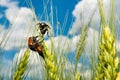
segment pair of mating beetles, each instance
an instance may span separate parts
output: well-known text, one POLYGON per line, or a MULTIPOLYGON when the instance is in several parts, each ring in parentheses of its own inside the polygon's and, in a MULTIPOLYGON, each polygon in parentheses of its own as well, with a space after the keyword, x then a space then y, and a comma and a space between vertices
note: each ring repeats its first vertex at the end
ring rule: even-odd
MULTIPOLYGON (((33 51, 34 51, 38 52, 40 56, 44 59, 44 56, 42 52, 42 47, 40 43, 38 38, 40 37, 38 36, 32 36, 34 37, 29 37, 28 40, 28 47, 33 51)), ((50 28, 49 25, 45 24, 47 23, 42 22, 40 23, 38 23, 39 28, 42 35, 43 37, 46 32, 47 32, 47 36, 50 28)))

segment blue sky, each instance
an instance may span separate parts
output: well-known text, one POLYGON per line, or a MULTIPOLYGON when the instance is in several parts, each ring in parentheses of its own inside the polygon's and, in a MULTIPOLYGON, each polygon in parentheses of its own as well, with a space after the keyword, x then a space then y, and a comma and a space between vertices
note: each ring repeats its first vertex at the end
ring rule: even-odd
MULTIPOLYGON (((63 0, 65 1, 61 0, 59 1, 57 0, 53 0, 52 3, 53 9, 53 13, 55 17, 56 15, 56 8, 57 10, 58 15, 57 13, 58 17, 59 20, 61 24, 62 23, 67 12, 69 13, 68 17, 69 15, 67 22, 68 22, 67 25, 69 25, 71 23, 73 15, 72 16, 72 12, 74 8, 78 1, 76 0, 72 0, 70 3, 69 0, 63 0)), ((43 6, 44 8, 43 2, 44 2, 46 6, 47 4, 47 10, 49 13, 50 9, 50 4, 51 4, 50 0, 34 0, 36 1, 32 0, 18 0, 20 1, 16 0, 9 0, 12 1, 17 1, 18 2, 18 6, 21 7, 31 7, 29 4, 30 1, 32 1, 32 4, 35 10, 35 12, 37 16, 37 17, 42 14, 44 10, 42 9, 44 9, 43 6), (48 1, 49 1, 49 3, 45 3, 48 1)), ((4 6, 0 6, 0 10, 2 15, 3 15, 0 19, 0 24, 3 24, 5 21, 7 26, 4 27, 8 28, 9 24, 9 21, 6 19, 5 14, 5 10, 8 8, 4 6)), ((45 16, 44 14, 43 17, 45 16)))

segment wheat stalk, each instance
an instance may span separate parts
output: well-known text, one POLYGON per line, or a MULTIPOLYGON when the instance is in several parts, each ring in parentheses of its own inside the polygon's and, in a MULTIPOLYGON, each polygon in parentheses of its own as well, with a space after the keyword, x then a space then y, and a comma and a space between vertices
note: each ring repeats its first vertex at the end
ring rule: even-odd
POLYGON ((19 65, 18 63, 18 68, 17 69, 14 73, 13 76, 13 80, 22 80, 22 76, 26 70, 27 69, 28 59, 30 54, 30 50, 28 49, 27 49, 24 54, 24 55, 21 59, 19 65))

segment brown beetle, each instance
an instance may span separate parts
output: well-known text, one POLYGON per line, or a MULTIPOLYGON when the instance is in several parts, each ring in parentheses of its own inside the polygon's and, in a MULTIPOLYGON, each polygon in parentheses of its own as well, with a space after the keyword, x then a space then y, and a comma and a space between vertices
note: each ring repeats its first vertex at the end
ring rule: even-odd
POLYGON ((35 37, 29 37, 28 41, 28 45, 31 50, 33 51, 37 51, 41 57, 43 57, 44 60, 44 56, 42 52, 42 47, 37 39, 39 37, 37 36, 35 37))

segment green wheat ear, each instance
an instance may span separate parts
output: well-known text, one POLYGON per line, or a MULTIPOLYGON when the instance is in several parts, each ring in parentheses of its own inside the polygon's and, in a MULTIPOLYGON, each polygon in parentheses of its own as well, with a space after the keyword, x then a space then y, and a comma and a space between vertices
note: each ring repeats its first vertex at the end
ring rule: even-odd
POLYGON ((79 59, 81 56, 85 46, 86 40, 87 31, 87 27, 83 27, 82 30, 81 36, 80 36, 78 44, 77 42, 76 54, 75 59, 76 59, 75 72, 74 76, 75 75, 74 77, 76 77, 73 79, 78 80, 79 80, 81 76, 80 75, 78 71, 78 63, 79 59))
MULTIPOLYGON (((98 0, 99 8, 101 19, 101 31, 100 31, 101 33, 99 45, 99 49, 98 62, 96 74, 95 76, 95 80, 115 80, 119 78, 116 76, 120 75, 118 73, 119 67, 118 63, 119 65, 119 58, 117 57, 116 48, 115 39, 115 35, 111 28, 110 27, 114 28, 115 26, 108 25, 105 21, 104 11, 103 8, 103 4, 101 0, 98 0)), ((111 16, 113 16, 112 14, 111 16)))
POLYGON ((47 71, 47 79, 50 80, 60 80, 57 74, 57 67, 55 63, 54 57, 53 53, 52 55, 44 41, 41 41, 40 43, 42 47, 42 51, 44 55, 45 65, 45 67, 47 71))
POLYGON ((81 77, 77 69, 78 69, 78 63, 79 59, 81 56, 85 46, 86 42, 87 33, 91 22, 95 12, 93 12, 90 17, 90 19, 87 25, 83 26, 81 36, 80 34, 79 40, 76 47, 76 51, 75 54, 76 52, 75 58, 76 62, 75 67, 75 72, 74 76, 75 80, 81 80, 81 77))
POLYGON ((116 57, 116 53, 115 40, 113 34, 112 34, 110 29, 107 25, 103 25, 103 29, 101 30, 103 30, 102 35, 99 46, 100 46, 100 52, 98 56, 98 62, 97 71, 96 75, 95 80, 107 80, 105 79, 110 80, 115 80, 117 75, 119 66, 118 67, 119 61, 119 60, 117 56, 116 57))
POLYGON ((30 51, 31 50, 27 49, 24 54, 24 55, 21 59, 19 64, 18 65, 17 69, 14 73, 13 76, 13 80, 22 80, 22 76, 25 72, 27 68, 28 60, 30 53, 30 51))

